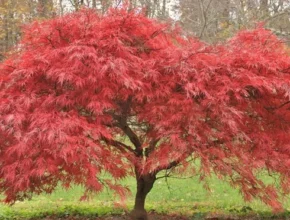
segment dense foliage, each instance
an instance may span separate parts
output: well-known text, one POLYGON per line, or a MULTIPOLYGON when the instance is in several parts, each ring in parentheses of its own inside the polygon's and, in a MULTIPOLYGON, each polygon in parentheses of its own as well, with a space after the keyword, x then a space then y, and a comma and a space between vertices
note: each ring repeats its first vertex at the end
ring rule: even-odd
POLYGON ((289 135, 290 59, 282 43, 270 31, 260 28, 250 31, 243 31, 225 44, 213 46, 185 36, 170 24, 161 24, 136 12, 119 9, 102 16, 87 9, 68 15, 28 26, 15 54, 0 66, 0 190, 6 194, 6 202, 11 203, 35 193, 50 192, 61 182, 65 188, 73 184, 83 184, 86 189, 85 195, 102 190, 104 183, 124 197, 128 190, 119 185, 117 181, 129 175, 135 175, 137 181, 136 210, 143 210, 146 196, 151 189, 159 171, 176 169, 180 171, 198 172, 202 179, 214 171, 220 178, 224 177, 234 185, 239 187, 247 200, 256 196, 275 209, 281 208, 275 186, 266 184, 256 177, 256 170, 265 169, 271 174, 277 172, 284 193, 288 193, 290 184, 290 156, 289 135), (200 159, 200 169, 195 171, 190 160, 200 159), (104 171, 114 178, 104 179, 98 178, 104 171))

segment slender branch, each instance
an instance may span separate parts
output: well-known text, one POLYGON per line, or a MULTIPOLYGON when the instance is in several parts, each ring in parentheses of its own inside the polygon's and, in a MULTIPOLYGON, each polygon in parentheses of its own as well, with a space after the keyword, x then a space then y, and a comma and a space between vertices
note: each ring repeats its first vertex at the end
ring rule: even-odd
POLYGON ((113 112, 107 112, 117 121, 116 126, 118 127, 127 135, 131 142, 135 147, 135 152, 137 156, 142 156, 143 152, 142 148, 142 144, 139 138, 136 133, 132 130, 128 124, 127 119, 129 112, 131 100, 130 97, 127 102, 119 104, 121 108, 122 112, 121 115, 117 115, 113 112))
MULTIPOLYGON (((106 138, 102 136, 101 139, 103 141, 107 144, 115 147, 121 151, 123 152, 127 150, 128 151, 135 154, 135 151, 129 146, 121 142, 114 140, 106 138)), ((97 140, 92 137, 93 136, 88 135, 87 137, 90 139, 95 142, 97 140)))
MULTIPOLYGON (((166 166, 162 166, 156 169, 155 172, 157 173, 163 170, 169 170, 182 164, 180 164, 183 160, 184 156, 189 156, 189 154, 187 153, 185 153, 177 159, 171 162, 166 166)), ((194 159, 189 159, 191 160, 187 161, 188 162, 194 161, 194 159)))
POLYGON ((51 35, 47 36, 46 38, 49 42, 51 46, 55 49, 56 48, 53 43, 51 37, 51 35))
POLYGON ((9 65, 5 65, 8 67, 14 69, 16 69, 16 67, 9 65))
POLYGON ((194 176, 183 177, 168 175, 163 175, 165 176, 160 176, 156 178, 156 180, 165 178, 180 179, 191 179, 196 177, 196 175, 194 176))
POLYGON ((155 148, 157 144, 160 140, 160 138, 156 138, 158 139, 154 139, 150 141, 149 146, 149 147, 145 149, 145 156, 148 157, 152 151, 154 151, 155 148))
POLYGON ((288 104, 290 103, 290 101, 286 101, 288 102, 283 103, 276 107, 270 107, 272 106, 268 107, 264 107, 265 109, 269 111, 273 111, 283 107, 288 104))
POLYGON ((121 150, 126 150, 130 152, 135 154, 135 151, 129 146, 121 142, 115 140, 111 140, 104 138, 101 139, 104 141, 108 144, 117 148, 121 150))
POLYGON ((207 13, 210 6, 213 0, 210 0, 205 10, 206 14, 207 13))
POLYGON ((62 33, 61 29, 58 27, 54 29, 56 29, 57 30, 60 37, 60 38, 68 43, 70 43, 70 39, 69 38, 65 38, 62 33))
POLYGON ((168 170, 172 168, 177 166, 181 161, 180 157, 179 159, 176 160, 171 162, 166 166, 162 166, 156 169, 155 172, 157 173, 163 170, 168 170))
POLYGON ((165 180, 167 187, 168 191, 171 192, 170 184, 168 182, 168 177, 170 177, 170 173, 171 171, 170 169, 169 173, 167 169, 165 175, 165 180))
POLYGON ((135 148, 134 152, 136 156, 141 157, 143 154, 142 144, 139 137, 137 135, 130 127, 128 123, 128 117, 130 113, 130 110, 132 101, 132 97, 130 96, 127 100, 126 102, 118 102, 115 104, 119 105, 121 111, 120 115, 117 114, 113 111, 108 111, 107 113, 113 117, 116 121, 115 125, 121 129, 127 136, 131 142, 135 147, 135 148))
POLYGON ((138 136, 137 136, 129 126, 126 121, 122 118, 118 118, 120 119, 116 119, 120 122, 119 123, 117 126, 127 135, 130 140, 134 145, 135 147, 135 151, 138 156, 141 156, 142 154, 142 147, 141 149, 142 144, 141 143, 138 136))
POLYGON ((202 38, 206 27, 207 27, 208 23, 207 22, 207 16, 206 14, 212 1, 213 0, 210 0, 205 10, 203 2, 202 0, 199 0, 199 5, 201 10, 203 21, 203 26, 201 31, 199 35, 200 38, 202 38))
POLYGON ((290 68, 289 66, 288 68, 280 70, 279 71, 283 73, 287 73, 288 70, 289 72, 290 68))
POLYGON ((288 101, 284 103, 277 107, 277 108, 275 109, 280 108, 290 103, 290 101, 288 101))
POLYGON ((290 10, 289 9, 284 11, 283 11, 272 16, 267 17, 269 18, 264 19, 265 24, 266 23, 272 20, 273 19, 278 18, 276 17, 282 16, 286 14, 290 14, 290 10))

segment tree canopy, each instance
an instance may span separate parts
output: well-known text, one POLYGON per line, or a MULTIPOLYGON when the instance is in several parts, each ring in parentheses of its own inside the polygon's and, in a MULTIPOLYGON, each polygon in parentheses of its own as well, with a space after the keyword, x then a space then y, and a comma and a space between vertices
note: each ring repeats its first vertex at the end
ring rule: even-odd
POLYGON ((275 186, 266 184, 255 173, 262 168, 270 173, 277 173, 283 193, 288 193, 290 184, 289 108, 290 84, 290 59, 286 52, 284 44, 268 30, 261 27, 250 31, 242 31, 223 45, 209 45, 194 38, 188 37, 172 24, 157 22, 134 10, 114 9, 106 15, 99 15, 91 10, 82 10, 62 17, 40 22, 35 22, 26 27, 24 36, 15 53, 0 66, 0 191, 5 193, 7 203, 44 192, 52 192, 60 181, 65 188, 78 183, 85 187, 85 197, 102 189, 105 184, 124 198, 128 189, 117 182, 129 175, 136 176, 137 188, 135 207, 136 215, 144 215, 144 205, 146 196, 153 186, 159 171, 174 170, 199 173, 201 179, 214 173, 240 188, 246 200, 257 197, 278 211, 281 207, 278 196, 279 189, 275 186), (99 177, 105 171, 113 178, 103 179, 99 177), (193 160, 200 160, 200 166, 197 171, 193 160))

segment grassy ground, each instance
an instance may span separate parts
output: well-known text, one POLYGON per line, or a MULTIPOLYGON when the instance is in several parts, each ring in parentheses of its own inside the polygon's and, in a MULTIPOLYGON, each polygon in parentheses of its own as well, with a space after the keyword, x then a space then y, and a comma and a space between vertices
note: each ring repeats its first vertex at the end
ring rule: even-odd
MULTIPOLYGON (((154 211, 161 213, 178 214, 186 216, 191 216, 191 219, 200 219, 206 216, 262 216, 262 218, 268 218, 273 217, 270 209, 257 200, 250 203, 245 203, 237 190, 232 188, 226 183, 221 181, 216 178, 211 178, 209 181, 210 191, 204 190, 197 177, 189 179, 167 179, 159 179, 155 184, 153 189, 148 196, 147 203, 147 210, 154 211)), ((17 202, 14 206, 10 207, 4 205, 0 205, 0 219, 21 219, 40 218, 48 215, 52 215, 60 217, 75 216, 85 216, 90 217, 114 214, 123 214, 130 210, 133 204, 133 197, 129 197, 127 201, 127 207, 121 209, 114 206, 115 199, 112 193, 106 191, 98 195, 89 202, 80 202, 79 200, 83 191, 80 186, 76 186, 67 191, 60 188, 51 195, 42 195, 33 197, 30 201, 17 202)), ((284 199, 285 212, 274 216, 282 218, 290 218, 290 199, 284 199)), ((127 179, 123 183, 132 189, 134 195, 135 183, 133 179, 127 179)))

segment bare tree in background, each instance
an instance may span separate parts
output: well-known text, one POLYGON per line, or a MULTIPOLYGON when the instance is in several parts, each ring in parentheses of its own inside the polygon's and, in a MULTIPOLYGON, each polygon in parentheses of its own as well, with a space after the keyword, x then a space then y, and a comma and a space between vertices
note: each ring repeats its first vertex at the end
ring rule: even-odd
POLYGON ((169 13, 169 3, 175 1, 161 0, 139 0, 137 3, 138 6, 144 8, 146 13, 148 17, 155 17, 160 19, 164 19, 168 17, 169 13))
POLYGON ((290 14, 290 0, 212 0, 181 0, 178 6, 180 14, 180 23, 186 31, 190 32, 204 40, 210 42, 214 42, 226 39, 231 36, 237 31, 244 28, 251 28, 257 25, 258 22, 264 22, 266 27, 272 29, 277 33, 282 33, 285 35, 290 34, 290 22, 289 18, 290 14))
POLYGON ((230 26, 230 0, 222 0, 218 1, 214 0, 181 0, 179 7, 181 16, 180 17, 180 22, 183 27, 186 31, 190 32, 202 39, 209 40, 207 41, 212 41, 217 38, 219 33, 220 29, 230 26))
MULTIPOLYGON (((216 42, 224 40, 230 37, 236 32, 241 29, 252 28, 259 22, 264 22, 266 27, 269 28, 278 35, 290 39, 290 0, 127 0, 129 3, 129 10, 136 8, 143 8, 148 17, 165 20, 171 18, 180 23, 185 31, 191 33, 205 41, 210 42, 216 42)), ((82 7, 90 7, 95 9, 104 15, 110 7, 119 7, 125 3, 125 0, 0 0, 0 54, 5 54, 18 40, 21 33, 20 26, 35 19, 43 19, 52 17, 56 14, 60 16, 72 11, 78 10, 82 7)))
POLYGON ((11 47, 15 45, 20 37, 21 31, 20 26, 26 22, 30 22, 33 18, 37 16, 36 10, 37 2, 33 1, 25 0, 0 0, 0 60, 4 58, 6 52, 10 50, 11 47))
POLYGON ((75 11, 76 9, 76 11, 80 9, 84 4, 84 0, 69 0, 69 1, 74 8, 75 11))
POLYGON ((53 16, 54 9, 53 0, 38 0, 38 16, 44 18, 48 18, 52 16, 53 16))
POLYGON ((61 16, 65 13, 64 12, 63 0, 59 0, 58 3, 57 7, 59 12, 60 17, 61 16))

